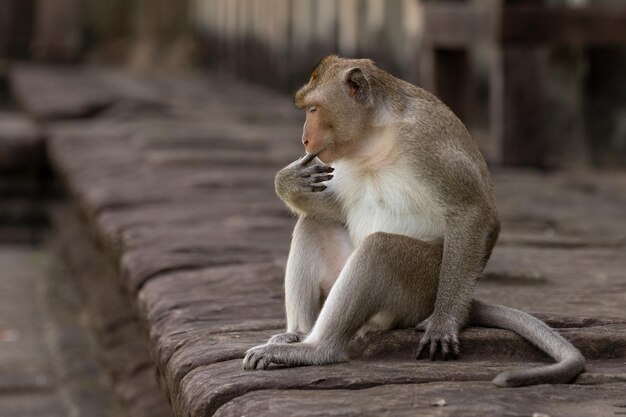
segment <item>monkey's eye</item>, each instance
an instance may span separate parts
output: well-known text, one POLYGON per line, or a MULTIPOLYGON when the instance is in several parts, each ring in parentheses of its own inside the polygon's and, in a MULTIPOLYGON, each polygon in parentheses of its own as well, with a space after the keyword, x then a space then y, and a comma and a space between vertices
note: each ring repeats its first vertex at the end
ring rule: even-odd
POLYGON ((309 113, 310 111, 311 113, 316 111, 317 110, 317 106, 313 105, 315 106, 310 106, 308 109, 309 113))

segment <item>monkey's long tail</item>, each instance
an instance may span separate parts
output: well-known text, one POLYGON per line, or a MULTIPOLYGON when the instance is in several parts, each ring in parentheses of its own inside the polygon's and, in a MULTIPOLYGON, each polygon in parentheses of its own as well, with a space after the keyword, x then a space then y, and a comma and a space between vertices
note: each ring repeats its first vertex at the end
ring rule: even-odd
POLYGON ((504 306, 487 304, 475 300, 472 306, 470 322, 479 326, 494 327, 511 330, 523 337, 557 361, 555 364, 527 369, 501 372, 493 381, 499 387, 508 387, 532 385, 544 383, 566 383, 571 381, 585 369, 585 359, 578 349, 540 320, 522 311, 504 306))

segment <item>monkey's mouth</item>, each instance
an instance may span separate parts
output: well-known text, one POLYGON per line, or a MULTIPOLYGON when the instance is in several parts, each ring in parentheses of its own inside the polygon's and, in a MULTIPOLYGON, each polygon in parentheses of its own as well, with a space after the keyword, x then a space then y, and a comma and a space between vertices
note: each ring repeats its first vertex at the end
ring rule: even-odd
POLYGON ((306 154, 313 156, 311 157, 316 157, 323 152, 330 146, 328 145, 324 145, 320 150, 309 152, 306 145, 304 146, 306 154))
POLYGON ((316 152, 312 153, 314 156, 315 157, 319 157, 319 155, 323 153, 325 151, 330 147, 330 144, 328 144, 323 147, 323 148, 316 152))

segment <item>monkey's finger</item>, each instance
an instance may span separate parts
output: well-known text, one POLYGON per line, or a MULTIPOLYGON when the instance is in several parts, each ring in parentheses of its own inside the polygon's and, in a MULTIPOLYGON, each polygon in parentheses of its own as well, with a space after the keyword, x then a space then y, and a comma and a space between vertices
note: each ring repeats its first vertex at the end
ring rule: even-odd
POLYGON ((442 358, 443 360, 447 360, 450 352, 450 342, 449 338, 446 337, 441 343, 441 348, 442 358))
POLYGON ((434 361, 436 356, 437 350, 439 344, 439 340, 435 338, 434 338, 431 340, 429 357, 431 361, 434 361))
POLYGON ((243 366, 244 370, 254 370, 256 366, 256 364, 254 368, 252 365, 253 360, 254 356, 253 353, 249 352, 247 352, 243 362, 243 366))
POLYGON ((316 158, 317 155, 313 154, 306 154, 302 159, 300 163, 301 166, 307 166, 312 160, 316 158))
MULTIPOLYGON (((263 355, 258 355, 255 359, 253 364, 252 369, 255 370, 257 369, 257 366, 262 359, 263 361, 263 355)), ((261 369, 266 369, 262 367, 261 369)))
POLYGON ((419 342, 416 354, 416 359, 420 359, 420 357, 425 347, 428 342, 426 337, 423 337, 419 342))
POLYGON ((332 166, 320 165, 316 165, 310 168, 313 174, 314 173, 331 173, 335 170, 332 166))
POLYGON ((460 354, 460 343, 458 337, 459 336, 454 335, 452 341, 453 351, 456 357, 458 357, 460 354))
POLYGON ((311 191, 314 192, 319 192, 323 191, 328 187, 325 185, 312 185, 311 187, 311 191))
POLYGON ((333 175, 320 175, 312 178, 312 182, 315 183, 317 183, 331 180, 333 177, 333 175))

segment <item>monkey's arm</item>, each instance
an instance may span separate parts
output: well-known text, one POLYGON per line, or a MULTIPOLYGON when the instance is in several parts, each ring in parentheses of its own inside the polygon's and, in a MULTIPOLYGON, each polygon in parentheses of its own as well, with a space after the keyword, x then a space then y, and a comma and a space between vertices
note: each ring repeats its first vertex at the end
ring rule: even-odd
POLYGON ((419 344, 417 354, 418 358, 426 345, 430 344, 430 358, 433 359, 440 348, 444 360, 450 353, 459 354, 459 331, 467 322, 469 311, 473 297, 474 287, 489 257, 499 231, 498 213, 487 204, 478 203, 449 214, 446 220, 446 230, 444 238, 444 247, 437 294, 434 310, 431 316, 419 326, 426 331, 419 344))
POLYGON ((282 169, 275 175, 275 190, 277 194, 291 210, 300 215, 335 221, 345 223, 340 205, 323 183, 332 179, 334 169, 329 166, 319 164, 308 166, 314 156, 308 155, 282 169))

